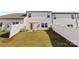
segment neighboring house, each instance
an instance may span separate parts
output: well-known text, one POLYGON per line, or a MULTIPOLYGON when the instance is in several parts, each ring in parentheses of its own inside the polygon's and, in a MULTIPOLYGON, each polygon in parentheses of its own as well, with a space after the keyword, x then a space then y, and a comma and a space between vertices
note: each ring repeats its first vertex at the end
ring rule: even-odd
POLYGON ((22 23, 25 22, 23 20, 26 16, 26 14, 22 13, 13 13, 11 14, 0 16, 0 31, 4 31, 2 30, 6 31, 10 31, 11 25, 22 23))
POLYGON ((79 21, 79 13, 75 12, 54 12, 53 14, 52 12, 53 20, 53 24, 62 26, 71 27, 78 27, 79 21))

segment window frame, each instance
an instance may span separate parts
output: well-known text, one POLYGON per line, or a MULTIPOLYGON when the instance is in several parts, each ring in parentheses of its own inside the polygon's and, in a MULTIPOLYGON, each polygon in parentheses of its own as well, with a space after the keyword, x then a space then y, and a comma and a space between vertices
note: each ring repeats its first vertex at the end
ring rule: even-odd
POLYGON ((45 28, 49 27, 48 26, 46 22, 45 24, 45 28))
POLYGON ((12 21, 13 25, 17 23, 13 22, 12 21))
POLYGON ((46 23, 41 23, 41 27, 43 28, 47 28, 48 26, 48 24, 46 23))
POLYGON ((44 23, 41 23, 41 27, 44 28, 44 23))
POLYGON ((14 26, 14 24, 19 24, 19 22, 12 22, 14 26))
POLYGON ((1 21, 0 26, 1 28, 3 23, 1 21))
POLYGON ((50 16, 51 15, 47 14, 47 18, 50 18, 50 16))
POLYGON ((73 27, 73 24, 67 24, 67 27, 73 27))
POLYGON ((16 24, 19 24, 19 22, 16 22, 16 24))
POLYGON ((55 16, 54 14, 53 19, 56 20, 56 15, 55 16))
POLYGON ((74 15, 71 15, 71 18, 74 19, 74 15))
POLYGON ((28 17, 31 18, 31 13, 29 13, 28 17))

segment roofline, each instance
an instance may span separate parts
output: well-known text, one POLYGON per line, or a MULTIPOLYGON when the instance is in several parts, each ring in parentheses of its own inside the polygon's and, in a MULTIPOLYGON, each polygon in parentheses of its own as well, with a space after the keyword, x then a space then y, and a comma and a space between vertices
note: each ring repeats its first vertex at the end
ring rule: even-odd
POLYGON ((1 19, 25 19, 23 18, 0 18, 1 19))
POLYGON ((52 12, 52 14, 79 14, 79 12, 52 12))
POLYGON ((51 11, 26 11, 26 13, 29 12, 53 12, 51 11))

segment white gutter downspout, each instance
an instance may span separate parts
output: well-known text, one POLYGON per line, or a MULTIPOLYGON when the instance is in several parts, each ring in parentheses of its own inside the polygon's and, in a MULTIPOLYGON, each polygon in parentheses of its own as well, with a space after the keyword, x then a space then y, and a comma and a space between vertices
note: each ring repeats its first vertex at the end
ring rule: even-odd
POLYGON ((78 27, 78 23, 77 18, 75 13, 75 16, 76 26, 77 24, 76 29, 78 27))

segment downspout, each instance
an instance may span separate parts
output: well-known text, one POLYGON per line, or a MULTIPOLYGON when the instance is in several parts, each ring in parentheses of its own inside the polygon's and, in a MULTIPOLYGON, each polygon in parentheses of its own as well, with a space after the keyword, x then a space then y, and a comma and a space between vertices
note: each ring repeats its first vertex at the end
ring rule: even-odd
MULTIPOLYGON (((51 13, 51 23, 53 26, 53 13, 51 13)), ((51 27, 52 27, 52 26, 51 25, 51 27)))
POLYGON ((76 29, 78 27, 78 23, 77 18, 75 13, 75 16, 76 26, 77 24, 76 29))

